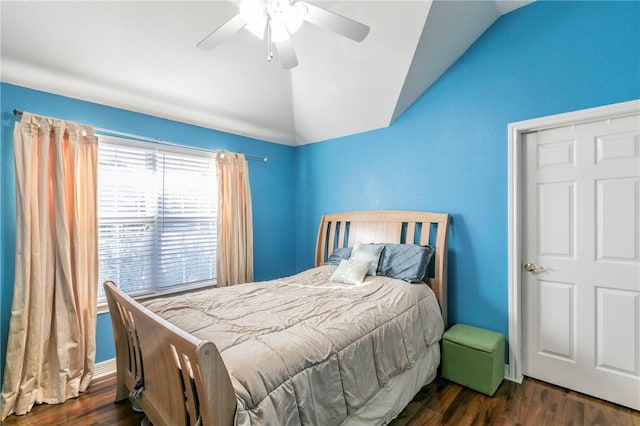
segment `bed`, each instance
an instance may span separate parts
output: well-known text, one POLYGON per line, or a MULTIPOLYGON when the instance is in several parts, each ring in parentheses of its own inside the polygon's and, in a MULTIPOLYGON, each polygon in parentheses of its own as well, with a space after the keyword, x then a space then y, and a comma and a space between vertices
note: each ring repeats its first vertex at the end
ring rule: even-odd
POLYGON ((116 350, 117 376, 116 402, 133 395, 153 425, 312 424, 386 424, 399 414, 421 387, 434 379, 440 359, 439 342, 446 323, 446 281, 448 214, 405 211, 362 211, 323 215, 319 228, 314 268, 282 279, 200 291, 138 303, 120 291, 112 281, 105 282, 105 288, 113 327, 116 350), (429 245, 435 249, 423 285, 383 276, 368 276, 362 284, 350 285, 328 281, 338 267, 324 264, 343 248, 352 247, 357 243, 429 245))

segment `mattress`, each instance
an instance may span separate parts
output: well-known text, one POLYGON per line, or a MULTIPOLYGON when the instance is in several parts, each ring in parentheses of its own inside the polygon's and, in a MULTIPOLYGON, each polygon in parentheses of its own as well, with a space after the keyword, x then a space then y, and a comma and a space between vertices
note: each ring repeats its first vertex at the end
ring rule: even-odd
POLYGON ((332 284, 329 279, 336 266, 329 265, 311 269, 283 279, 201 291, 148 301, 145 306, 170 322, 197 337, 215 343, 228 369, 237 399, 236 424, 287 424, 336 425, 346 423, 362 414, 364 408, 400 376, 409 376, 415 366, 437 364, 439 356, 436 343, 440 340, 444 327, 435 295, 426 284, 412 284, 385 277, 367 277, 362 285, 332 284))

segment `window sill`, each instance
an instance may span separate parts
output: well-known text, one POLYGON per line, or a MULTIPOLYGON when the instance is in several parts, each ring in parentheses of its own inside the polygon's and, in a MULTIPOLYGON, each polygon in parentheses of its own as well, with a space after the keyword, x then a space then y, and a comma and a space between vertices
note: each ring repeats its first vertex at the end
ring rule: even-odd
MULTIPOLYGON (((194 291, 203 290, 217 287, 216 283, 207 283, 209 284, 190 286, 181 286, 162 291, 156 291, 156 292, 130 296, 137 302, 141 302, 171 295, 178 295, 194 291)), ((109 313, 108 302, 106 300, 97 304, 97 315, 109 313)))
POLYGON ((107 302, 106 301, 102 303, 100 303, 98 304, 97 309, 97 313, 98 315, 106 313, 110 312, 109 311, 107 302))

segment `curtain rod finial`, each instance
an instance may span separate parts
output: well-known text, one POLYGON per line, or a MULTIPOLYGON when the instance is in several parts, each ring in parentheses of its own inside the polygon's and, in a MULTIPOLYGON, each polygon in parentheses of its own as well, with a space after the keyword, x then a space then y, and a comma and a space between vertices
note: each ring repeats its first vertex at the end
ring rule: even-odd
POLYGON ((23 112, 22 111, 17 109, 13 109, 13 112, 14 116, 22 116, 23 114, 23 112))

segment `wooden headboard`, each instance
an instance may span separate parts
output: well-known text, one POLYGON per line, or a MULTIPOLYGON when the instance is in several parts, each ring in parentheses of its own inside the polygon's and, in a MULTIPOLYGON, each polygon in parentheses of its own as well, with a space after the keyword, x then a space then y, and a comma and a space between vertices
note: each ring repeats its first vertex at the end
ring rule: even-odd
POLYGON ((446 326, 447 320, 447 239, 449 215, 444 213, 435 213, 411 211, 387 210, 383 211, 362 211, 328 214, 322 217, 318 233, 316 251, 315 266, 323 265, 335 248, 351 247, 357 243, 391 243, 429 245, 436 248, 433 258, 433 267, 428 268, 428 275, 425 279, 435 293, 441 308, 442 314, 446 326))

